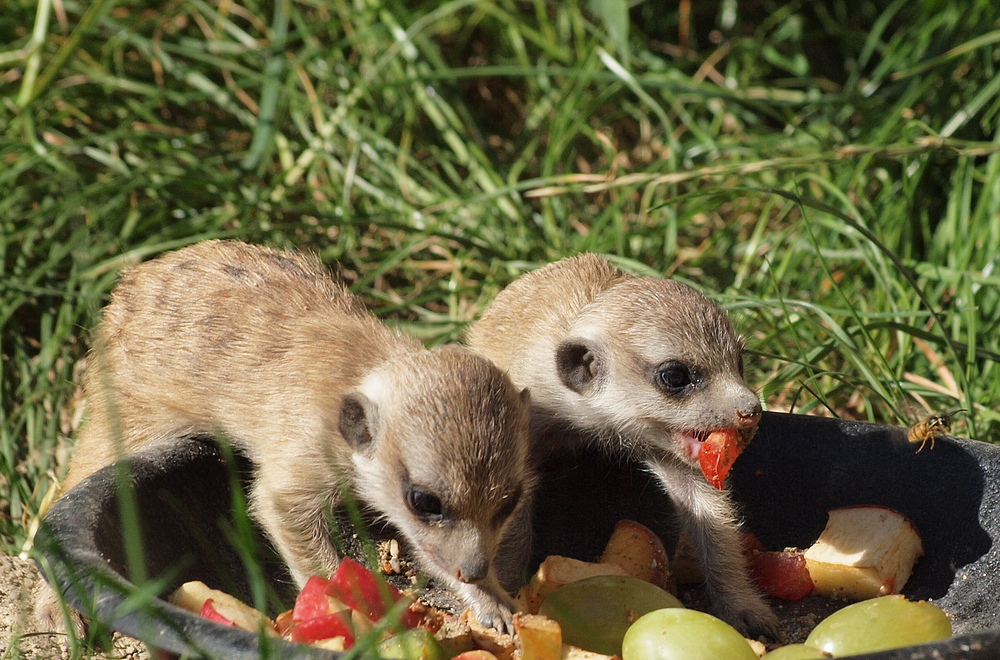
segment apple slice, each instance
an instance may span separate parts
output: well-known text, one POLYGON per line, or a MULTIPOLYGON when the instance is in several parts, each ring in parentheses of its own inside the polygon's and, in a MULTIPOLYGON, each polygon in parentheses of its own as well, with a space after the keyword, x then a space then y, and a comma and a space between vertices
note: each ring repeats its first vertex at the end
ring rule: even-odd
POLYGON ((562 635, 560 626, 556 621, 540 615, 519 613, 514 615, 513 623, 521 651, 521 660, 562 660, 562 635))
POLYGON ((200 615, 209 620, 231 627, 235 627, 236 625, 232 620, 227 618, 219 613, 214 606, 214 602, 212 598, 207 598, 201 608, 200 615))
POLYGON ((710 484, 719 489, 723 488, 727 476, 737 458, 748 443, 742 439, 738 430, 734 428, 713 430, 703 442, 698 452, 698 460, 703 473, 710 484))
POLYGON ((917 559, 924 554, 921 537, 911 522, 900 512, 881 506, 858 506, 831 510, 825 529, 815 543, 805 551, 804 556, 817 593, 828 596, 861 600, 900 592, 910 575, 917 559))
POLYGON ((404 597, 401 592, 349 557, 344 557, 326 586, 325 594, 342 602, 352 609, 360 611, 377 623, 385 614, 387 609, 404 597))
POLYGON ((206 602, 212 601, 207 610, 228 621, 239 628, 255 632, 262 630, 269 636, 278 636, 273 623, 267 616, 231 595, 222 591, 210 588, 201 581, 192 581, 183 584, 167 598, 169 602, 183 609, 200 614, 206 609, 206 602))
POLYGON ((291 617, 293 621, 300 622, 341 612, 350 609, 346 604, 327 594, 329 580, 316 576, 311 576, 297 596, 294 605, 291 617))
POLYGON ((619 565, 631 576, 650 582, 663 589, 675 593, 676 589, 671 572, 668 555, 660 538, 647 527, 633 520, 624 519, 618 522, 599 560, 600 563, 619 565))
POLYGON ((748 562, 752 579, 768 595, 785 600, 794 601, 799 600, 813 592, 814 583, 809 572, 802 551, 794 548, 789 548, 783 551, 751 551, 748 556, 748 562))
POLYGON ((294 623, 290 632, 291 641, 309 644, 313 644, 321 640, 343 638, 343 647, 339 650, 350 649, 354 643, 354 633, 349 610, 332 614, 318 616, 299 622, 294 623))

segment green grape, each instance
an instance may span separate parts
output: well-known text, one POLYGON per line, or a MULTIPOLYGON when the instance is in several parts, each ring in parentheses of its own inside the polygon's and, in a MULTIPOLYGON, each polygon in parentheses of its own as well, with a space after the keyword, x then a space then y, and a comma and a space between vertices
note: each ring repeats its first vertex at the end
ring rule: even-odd
POLYGON ((539 613, 560 623, 564 642, 591 651, 607 655, 620 655, 622 639, 633 620, 644 614, 664 608, 683 608, 682 604, 671 594, 645 581, 630 577, 609 575, 586 578, 563 586, 547 596, 539 609, 539 613))
POLYGON ((908 601, 903 595, 891 595, 854 603, 832 614, 818 624, 806 640, 806 644, 822 650, 835 656, 867 653, 919 644, 951 636, 951 624, 946 614, 939 607, 924 601, 916 602, 908 601))
POLYGON ((446 660, 448 655, 429 631, 423 628, 415 628, 386 639, 378 647, 378 656, 384 660, 446 660))
POLYGON ((831 658, 830 655, 812 646, 805 644, 789 644, 778 648, 764 655, 762 660, 810 660, 831 658))
POLYGON ((694 610, 673 608, 657 610, 641 617, 629 628, 622 643, 622 660, 757 660, 756 654, 741 634, 726 623, 708 614, 694 610))

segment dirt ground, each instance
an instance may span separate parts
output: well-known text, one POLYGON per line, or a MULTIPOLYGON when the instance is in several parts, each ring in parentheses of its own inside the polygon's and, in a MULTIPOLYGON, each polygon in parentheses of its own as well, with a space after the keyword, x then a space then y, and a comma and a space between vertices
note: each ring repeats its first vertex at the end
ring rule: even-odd
POLYGON ((32 616, 33 593, 42 579, 34 562, 0 554, 0 657, 45 660, 80 658, 99 660, 125 659, 132 660, 148 660, 149 656, 142 644, 134 640, 118 635, 114 637, 111 649, 102 652, 78 649, 75 655, 71 653, 65 634, 39 630, 32 616))

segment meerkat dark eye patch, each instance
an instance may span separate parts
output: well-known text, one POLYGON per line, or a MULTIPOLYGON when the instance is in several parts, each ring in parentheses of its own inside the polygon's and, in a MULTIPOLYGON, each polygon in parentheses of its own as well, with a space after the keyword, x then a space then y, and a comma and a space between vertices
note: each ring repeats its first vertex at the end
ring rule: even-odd
POLYGON ((678 361, 671 360, 659 365, 656 370, 654 378, 656 384, 662 391, 668 394, 679 394, 700 382, 700 377, 696 371, 688 365, 678 361))
POLYGON ((414 515, 423 520, 428 521, 441 521, 444 517, 444 508, 440 498, 428 490, 419 486, 409 485, 406 489, 404 494, 406 505, 414 515))

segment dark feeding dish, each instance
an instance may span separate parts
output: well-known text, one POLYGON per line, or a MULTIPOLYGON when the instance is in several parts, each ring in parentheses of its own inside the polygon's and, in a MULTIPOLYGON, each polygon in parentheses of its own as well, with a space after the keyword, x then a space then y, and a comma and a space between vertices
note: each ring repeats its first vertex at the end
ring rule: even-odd
MULTIPOLYGON (((904 513, 922 534, 925 550, 903 592, 911 599, 930 599, 952 617, 954 637, 932 643, 855 657, 889 660, 950 659, 974 660, 1000 658, 1000 554, 993 541, 1000 532, 1000 448, 978 441, 944 438, 917 454, 902 428, 797 415, 765 413, 757 436, 732 469, 731 484, 746 525, 767 548, 807 547, 820 535, 830 509, 853 505, 882 505, 904 513)), ((138 514, 143 569, 126 550, 127 527, 121 521, 120 471, 110 468, 97 472, 56 503, 44 521, 37 539, 41 565, 70 603, 90 611, 102 624, 170 653, 244 660, 263 658, 337 658, 340 654, 276 640, 260 640, 256 634, 220 626, 155 598, 138 609, 131 577, 139 569, 162 595, 186 581, 198 579, 253 603, 252 576, 260 565, 249 559, 241 519, 232 513, 248 471, 237 461, 227 461, 213 444, 193 439, 135 454, 130 460, 131 501, 138 514)), ((555 553, 589 560, 600 553, 617 520, 632 517, 656 531, 670 548, 675 542, 670 502, 639 465, 586 454, 547 463, 536 509, 536 559, 555 553)), ((285 573, 272 561, 263 563, 273 615, 293 596, 285 573)), ((257 559, 268 554, 258 544, 257 559)))

